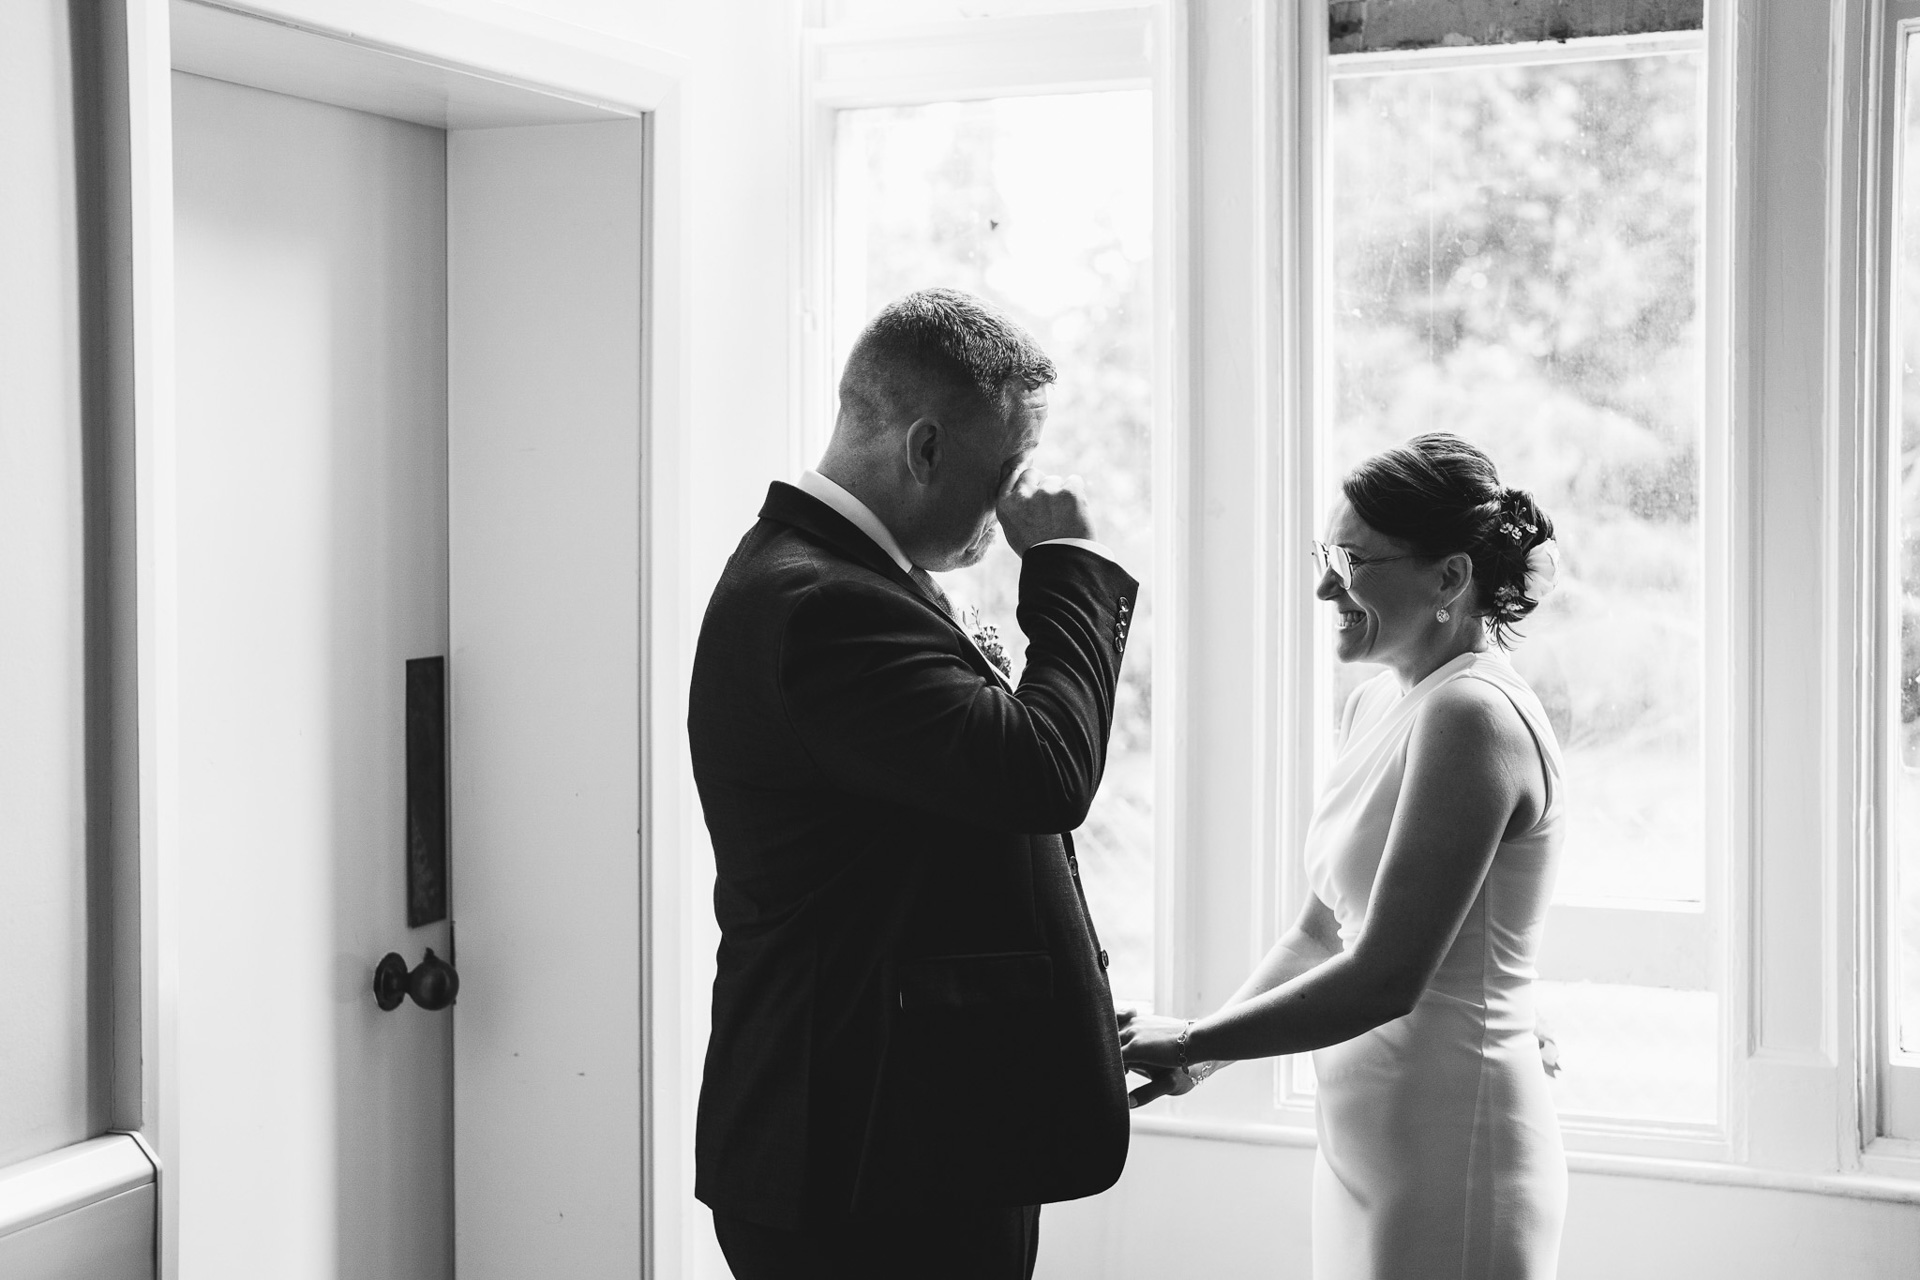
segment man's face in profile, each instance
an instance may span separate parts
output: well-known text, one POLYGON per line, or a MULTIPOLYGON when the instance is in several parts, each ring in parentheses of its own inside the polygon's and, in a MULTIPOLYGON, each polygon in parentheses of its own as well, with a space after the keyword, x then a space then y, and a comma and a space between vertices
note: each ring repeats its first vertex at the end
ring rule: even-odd
POLYGON ((954 529, 953 552, 943 563, 922 566, 935 572, 976 565, 991 547, 997 532, 996 502, 1006 483, 1026 465, 1037 448, 1048 412, 1045 386, 1029 390, 1014 387, 1001 402, 1011 406, 1004 414, 997 405, 985 407, 957 436, 951 460, 953 468, 940 487, 941 524, 954 529))

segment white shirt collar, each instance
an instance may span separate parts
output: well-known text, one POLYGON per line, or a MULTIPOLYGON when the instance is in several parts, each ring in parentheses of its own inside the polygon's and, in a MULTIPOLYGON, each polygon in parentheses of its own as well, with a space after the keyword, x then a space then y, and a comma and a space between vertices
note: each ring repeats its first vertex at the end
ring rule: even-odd
POLYGON ((843 487, 815 470, 810 469, 803 472, 797 486, 804 492, 824 503, 855 525, 893 559, 903 572, 911 572, 914 566, 904 554, 891 533, 866 505, 843 487))

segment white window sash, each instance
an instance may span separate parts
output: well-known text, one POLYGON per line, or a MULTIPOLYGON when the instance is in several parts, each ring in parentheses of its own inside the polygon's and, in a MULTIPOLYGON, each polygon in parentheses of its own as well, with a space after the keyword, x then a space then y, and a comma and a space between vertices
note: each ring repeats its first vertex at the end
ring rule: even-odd
POLYGON ((1184 827, 1186 714, 1183 621, 1188 615, 1185 563, 1189 466, 1187 354, 1183 346, 1190 306, 1186 270, 1184 5, 1138 4, 1051 14, 904 25, 811 28, 802 33, 802 248, 794 350, 799 353, 800 403, 792 462, 795 473, 818 457, 830 434, 834 404, 836 305, 833 189, 838 112, 853 108, 1134 89, 1153 92, 1153 335, 1152 478, 1156 544, 1151 566, 1129 566, 1154 591, 1153 700, 1155 887, 1155 1006, 1168 1007, 1186 984, 1179 839, 1184 827))
MULTIPOLYGON (((1317 454, 1332 392, 1330 351, 1318 322, 1317 300, 1328 286, 1316 235, 1328 218, 1323 133, 1330 82, 1339 77, 1456 68, 1557 64, 1697 51, 1706 52, 1704 309, 1706 366, 1702 470, 1706 654, 1732 661, 1709 661, 1703 675, 1708 840, 1706 901, 1699 905, 1559 903, 1550 909, 1541 977, 1712 989, 1720 994, 1719 1114, 1712 1123, 1692 1124, 1602 1116, 1562 1116, 1570 1151, 1725 1161, 1734 1154, 1735 1075, 1726 1047, 1743 1042, 1747 1010, 1737 988, 1744 971, 1726 915, 1745 771, 1736 768, 1745 700, 1735 695, 1750 669, 1745 638, 1737 626, 1746 556, 1733 532, 1742 521, 1731 419, 1730 165, 1732 115, 1717 96, 1726 93, 1731 46, 1722 5, 1710 6, 1709 31, 1551 43, 1326 56, 1324 13, 1316 5, 1278 42, 1299 87, 1297 101, 1274 104, 1284 129, 1280 165, 1298 174, 1291 196, 1301 211, 1287 220, 1282 258, 1298 263, 1295 288, 1279 302, 1297 350, 1280 357, 1295 373, 1296 392, 1280 392, 1286 502, 1294 517, 1277 528, 1273 556, 1280 594, 1267 647, 1282 671, 1283 698, 1273 720, 1271 758, 1283 762, 1270 803, 1273 901, 1262 935, 1276 939, 1292 921, 1308 891, 1298 854, 1317 783, 1316 742, 1326 742, 1335 715, 1314 675, 1331 660, 1316 622, 1305 549, 1315 532, 1306 523, 1328 478, 1317 454)), ((1267 1123, 1305 1125, 1312 1115, 1304 1065, 1284 1059, 1274 1068, 1267 1123)))

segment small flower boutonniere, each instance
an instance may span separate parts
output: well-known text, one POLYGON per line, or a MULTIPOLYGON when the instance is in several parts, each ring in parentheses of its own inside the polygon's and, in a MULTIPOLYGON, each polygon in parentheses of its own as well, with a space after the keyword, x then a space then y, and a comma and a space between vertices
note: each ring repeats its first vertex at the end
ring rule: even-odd
POLYGON ((996 625, 983 621, 977 608, 968 608, 966 615, 966 629, 977 648, 981 651, 1004 677, 1011 679, 1011 664, 996 625))

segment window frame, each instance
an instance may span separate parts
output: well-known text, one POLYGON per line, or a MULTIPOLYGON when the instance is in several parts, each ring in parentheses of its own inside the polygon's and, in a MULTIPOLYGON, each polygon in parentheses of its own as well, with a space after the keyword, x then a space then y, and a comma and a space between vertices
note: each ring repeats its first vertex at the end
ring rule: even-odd
MULTIPOLYGON (((1644 1124, 1568 1124, 1573 1170, 1920 1203, 1920 1141, 1879 1135, 1880 1017, 1881 746, 1873 734, 1880 586, 1863 559, 1875 535, 1881 361, 1881 116, 1887 10, 1920 0, 1836 0, 1829 10, 1775 9, 1756 0, 1706 0, 1707 436, 1721 447, 1704 461, 1710 637, 1708 696, 1709 895, 1721 908, 1712 954, 1722 1003, 1721 1117, 1707 1132, 1644 1124)), ((1284 929, 1301 890, 1296 857, 1312 801, 1312 657, 1301 624, 1313 506, 1293 500, 1317 482, 1312 431, 1329 371, 1312 322, 1327 280, 1313 250, 1322 218, 1327 37, 1324 8, 1256 5, 1227 16, 1182 0, 1131 10, 1154 32, 1156 288, 1164 287, 1156 345, 1156 511, 1165 513, 1154 577, 1163 590, 1155 738, 1158 797, 1157 999, 1183 1011, 1213 1008, 1284 929), (1249 667, 1232 707, 1220 704, 1217 669, 1249 667)), ((793 434, 796 468, 825 427, 831 335, 808 320, 826 282, 832 108, 1073 86, 1079 71, 982 72, 1006 37, 1041 38, 1073 64, 1072 34, 1114 11, 804 33, 802 259, 795 283, 796 400, 810 420, 793 434), (961 28, 974 34, 975 81, 890 92, 845 70, 905 44, 940 45, 961 28)), ((1276 1073, 1239 1068, 1132 1117, 1137 1133, 1303 1147, 1315 1143, 1310 1105, 1281 1093, 1276 1073)))
POLYGON ((1045 14, 931 22, 826 26, 827 0, 810 0, 801 39, 801 245, 794 336, 797 412, 789 467, 795 475, 818 458, 831 432, 835 385, 834 187, 838 114, 841 110, 1116 90, 1146 90, 1152 95, 1153 291, 1152 497, 1155 527, 1153 564, 1133 568, 1155 595, 1152 745, 1154 756, 1154 1006, 1167 1008, 1188 985, 1179 833, 1184 829, 1186 731, 1182 621, 1187 615, 1184 564, 1187 520, 1187 372, 1181 338, 1188 330, 1189 296, 1185 270, 1184 149, 1176 143, 1185 122, 1179 86, 1184 53, 1179 11, 1164 4, 1137 4, 1045 14))
POLYGON ((1860 415, 1865 427, 1852 485, 1859 536, 1850 586, 1864 608, 1854 620, 1865 672, 1854 723, 1865 729, 1855 762, 1862 804, 1860 891, 1856 918, 1861 972, 1855 1010, 1860 1046, 1856 1087, 1865 1168, 1920 1177, 1920 1051, 1900 1051, 1893 955, 1899 943, 1897 876, 1897 726, 1887 693, 1899 680, 1900 644, 1892 541, 1898 519, 1900 366, 1897 274, 1901 268, 1898 240, 1902 215, 1920 215, 1903 207, 1905 116, 1903 98, 1908 76, 1920 74, 1920 60, 1908 56, 1920 33, 1920 0, 1874 0, 1865 25, 1862 205, 1859 229, 1863 307, 1872 315, 1860 375, 1860 415))
MULTIPOLYGON (((1704 655, 1734 647, 1731 584, 1741 580, 1728 559, 1732 546, 1732 430, 1725 396, 1715 392, 1724 383, 1730 306, 1724 291, 1726 187, 1716 179, 1714 159, 1725 148, 1717 131, 1725 122, 1712 111, 1715 63, 1710 31, 1576 40, 1555 44, 1447 47, 1319 57, 1312 89, 1318 118, 1313 144, 1322 158, 1333 84, 1336 80, 1403 73, 1523 66, 1556 66, 1672 54, 1701 54, 1703 112, 1703 260, 1700 273, 1704 339, 1701 482, 1704 655)), ((1603 930, 1577 927, 1601 911, 1648 937, 1683 941, 1692 963, 1705 965, 1708 988, 1718 994, 1716 1113, 1709 1121, 1685 1122, 1577 1114, 1561 1116, 1569 1149, 1722 1159, 1728 1151, 1728 1109, 1732 1090, 1726 1050, 1736 1036, 1726 950, 1728 863, 1735 817, 1725 767, 1737 744, 1730 721, 1732 667, 1703 663, 1701 712, 1707 846, 1704 900, 1697 906, 1664 902, 1556 901, 1549 913, 1548 939, 1585 938, 1595 944, 1558 959, 1586 972, 1604 973, 1623 968, 1598 945, 1603 930)), ((1316 512, 1334 476, 1326 474, 1319 448, 1331 424, 1334 376, 1324 308, 1330 295, 1330 247, 1315 239, 1306 245, 1317 282, 1315 306, 1303 324, 1317 376, 1300 447, 1308 460, 1298 470, 1311 487, 1293 494, 1296 507, 1316 512)), ((1312 740, 1324 743, 1337 714, 1319 677, 1330 661, 1329 647, 1315 612, 1311 577, 1304 568, 1286 566, 1291 576, 1284 625, 1295 635, 1311 638, 1295 656, 1309 665, 1293 679, 1312 688, 1312 740)), ((1308 892, 1296 840, 1279 845, 1280 927, 1295 914, 1308 892)), ((1328 757, 1305 743, 1286 782, 1298 791, 1288 809, 1309 813, 1319 770, 1328 757)), ((1284 1059, 1275 1082, 1276 1104, 1282 1111, 1311 1106, 1297 1063, 1284 1059)), ((1314 167, 1317 226, 1330 224, 1331 184, 1323 161, 1314 167)))

